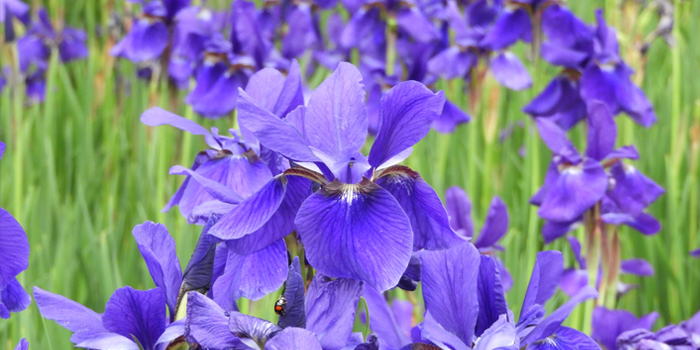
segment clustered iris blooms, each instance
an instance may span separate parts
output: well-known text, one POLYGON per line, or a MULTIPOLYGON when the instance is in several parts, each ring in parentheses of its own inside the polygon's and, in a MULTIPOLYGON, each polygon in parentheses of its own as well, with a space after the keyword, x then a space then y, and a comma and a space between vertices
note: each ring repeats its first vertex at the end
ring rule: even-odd
MULTIPOLYGON (((637 318, 629 312, 607 308, 610 287, 617 298, 633 287, 616 280, 618 273, 652 276, 654 268, 642 259, 620 260, 617 225, 627 225, 647 235, 658 232, 661 224, 645 210, 664 190, 628 163, 640 157, 633 145, 616 148, 617 132, 614 116, 623 112, 645 127, 656 121, 651 104, 630 79, 632 71, 620 58, 616 35, 597 11, 597 26, 586 25, 557 0, 453 1, 342 0, 350 18, 346 24, 337 11, 329 15, 323 32, 321 15, 340 6, 333 0, 283 2, 267 1, 259 8, 249 1, 233 1, 229 12, 191 4, 189 0, 143 0, 129 32, 110 52, 137 64, 143 77, 157 78, 167 66, 168 79, 176 88, 187 89, 196 82, 184 101, 206 118, 219 118, 236 110, 239 129, 229 129, 225 135, 157 107, 145 111, 140 120, 148 126, 170 125, 191 134, 203 136, 208 148, 198 153, 191 167, 174 165, 169 173, 186 177, 163 210, 177 206, 188 223, 204 226, 186 268, 182 270, 174 241, 164 225, 147 221, 131 231, 154 283, 154 289, 140 290, 127 286, 115 290, 101 314, 64 297, 35 287, 33 292, 41 314, 71 331, 75 347, 100 350, 135 349, 379 350, 492 349, 695 349, 700 347, 700 312, 684 323, 651 332, 657 313, 637 318), (531 78, 520 60, 508 49, 519 41, 534 44, 546 61, 564 69, 524 110, 535 118, 538 132, 553 154, 543 187, 530 199, 545 222, 542 231, 546 244, 565 235, 584 222, 586 253, 573 235, 567 237, 578 266, 566 269, 559 251, 539 251, 517 319, 505 299, 514 281, 498 255, 510 221, 505 202, 494 196, 479 234, 475 238, 469 196, 457 186, 447 189, 444 206, 434 189, 415 171, 402 163, 429 131, 450 132, 471 118, 432 86, 439 79, 465 79, 475 89, 489 69, 500 84, 515 91, 531 87, 531 78), (561 325, 577 305, 595 297, 601 304, 594 309, 592 335, 561 325), (274 307, 277 323, 246 314, 239 306, 240 299, 259 300, 282 289, 274 307), (565 133, 584 119, 587 127, 586 152, 580 153, 565 133), (316 74, 320 66, 334 71, 317 88, 308 92, 301 81, 316 74), (423 303, 390 298, 393 289, 417 291, 420 282, 423 303), (545 306, 559 288, 571 298, 548 313, 545 306), (600 259, 592 238, 604 236, 605 255, 600 259), (346 62, 357 50, 359 68, 346 62), (358 315, 367 333, 354 331, 358 315), (304 75, 296 58, 309 62, 304 75)), ((18 44, 20 72, 26 75, 28 95, 43 100, 43 78, 54 46, 63 62, 87 56, 84 32, 68 27, 55 31, 44 9, 18 44)), ((31 300, 15 277, 28 266, 29 246, 21 225, 0 207, 0 317, 26 308, 31 300)), ((11 38, 14 16, 27 24, 28 7, 17 0, 0 0, 0 13, 11 38)), ((16 349, 28 349, 26 339, 16 349)))

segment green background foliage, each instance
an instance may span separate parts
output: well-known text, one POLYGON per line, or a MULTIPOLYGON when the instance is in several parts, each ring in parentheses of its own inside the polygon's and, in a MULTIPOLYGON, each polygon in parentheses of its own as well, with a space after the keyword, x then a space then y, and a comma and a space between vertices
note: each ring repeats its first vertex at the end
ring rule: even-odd
MULTIPOLYGON (((194 115, 183 102, 185 92, 173 92, 163 83, 136 80, 134 64, 108 56, 112 43, 106 34, 112 12, 124 13, 129 5, 120 0, 46 0, 45 4, 55 22, 87 29, 90 59, 58 66, 55 54, 48 72, 46 103, 25 107, 23 94, 0 94, 0 139, 8 145, 5 156, 0 162, 0 205, 10 211, 25 228, 31 245, 30 268, 18 277, 28 291, 35 285, 52 292, 62 294, 101 313, 112 291, 127 284, 139 289, 154 287, 131 234, 132 227, 149 219, 166 224, 177 243, 181 262, 187 263, 201 227, 188 225, 176 208, 166 213, 159 212, 184 178, 167 174, 170 165, 190 165, 197 152, 207 147, 202 140, 169 127, 149 128, 139 122, 140 114, 154 104, 223 131, 234 125, 232 117, 211 121, 194 115)), ((619 115, 619 145, 635 143, 642 157, 633 165, 668 191, 649 209, 663 224, 662 232, 648 238, 626 227, 620 231, 623 258, 641 257, 649 260, 656 270, 656 276, 643 278, 623 276, 623 282, 640 285, 617 304, 639 315, 657 310, 661 316, 655 327, 684 320, 700 309, 700 260, 691 259, 687 252, 700 246, 700 167, 700 35, 700 1, 676 1, 675 47, 655 40, 646 56, 639 55, 639 45, 658 23, 657 10, 640 6, 636 1, 590 0, 570 2, 572 10, 591 24, 595 7, 605 8, 608 21, 617 28, 623 57, 636 71, 634 78, 654 104, 659 122, 648 130, 619 115)), ((517 312, 525 291, 537 250, 562 249, 570 265, 574 260, 564 239, 545 247, 540 232, 542 222, 527 199, 540 187, 551 154, 537 136, 532 120, 520 111, 559 71, 543 62, 530 59, 530 48, 520 43, 515 51, 525 61, 534 81, 534 88, 518 93, 498 86, 490 75, 477 89, 480 95, 472 121, 449 136, 431 132, 416 148, 406 164, 418 170, 442 197, 446 188, 455 184, 466 189, 474 204, 473 215, 478 231, 493 196, 498 195, 509 205, 510 229, 502 244, 507 250, 500 255, 514 277, 514 286, 507 296, 512 309, 517 312), (498 138, 503 129, 513 129, 508 138, 498 138)), ((69 332, 51 321, 42 320, 34 302, 27 310, 0 322, 0 349, 11 349, 24 336, 34 349, 70 349, 69 332)), ((449 98, 466 108, 470 97, 463 95, 462 82, 438 82, 449 98)), ((578 329, 589 330, 591 303, 579 307, 567 322, 578 329)), ((243 306, 255 314, 272 320, 273 295, 243 306)), ((3 64, 10 64, 15 51, 9 44, 1 49, 3 64)), ((570 132, 577 144, 583 146, 585 131, 580 125, 570 132)), ((317 85, 328 72, 322 71, 309 80, 311 86, 317 85)), ((566 297, 559 292, 551 304, 561 304, 566 297)), ((221 8, 229 1, 213 2, 221 8)))

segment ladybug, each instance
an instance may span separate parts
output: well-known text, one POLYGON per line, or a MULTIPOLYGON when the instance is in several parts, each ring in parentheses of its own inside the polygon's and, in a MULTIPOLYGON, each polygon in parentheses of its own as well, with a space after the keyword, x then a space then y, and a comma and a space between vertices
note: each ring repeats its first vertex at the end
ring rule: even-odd
POLYGON ((282 295, 280 295, 279 299, 275 302, 274 309, 275 313, 283 317, 286 313, 285 307, 287 303, 286 298, 282 295))

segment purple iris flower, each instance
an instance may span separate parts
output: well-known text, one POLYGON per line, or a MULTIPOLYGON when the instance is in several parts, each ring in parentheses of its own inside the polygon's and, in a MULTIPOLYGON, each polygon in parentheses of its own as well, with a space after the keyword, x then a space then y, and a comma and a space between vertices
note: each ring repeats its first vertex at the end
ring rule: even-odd
POLYGON ((136 290, 128 286, 116 290, 107 303, 104 314, 99 314, 65 297, 34 287, 34 294, 42 317, 55 321, 72 332, 71 341, 78 347, 101 350, 118 349, 148 350, 163 349, 168 343, 184 334, 184 322, 178 312, 182 296, 189 291, 207 293, 214 277, 214 254, 217 241, 206 233, 212 224, 206 225, 183 274, 175 248, 175 243, 164 225, 148 222, 134 227, 133 234, 155 284, 156 288, 148 290, 136 290))
POLYGON ((597 103, 589 107, 587 120, 589 126, 587 148, 583 157, 567 138, 564 131, 552 120, 545 118, 537 118, 537 127, 545 143, 554 153, 542 188, 531 198, 530 203, 539 206, 538 215, 548 221, 542 229, 546 244, 570 231, 581 220, 584 212, 600 202, 603 222, 618 225, 625 224, 645 234, 652 234, 658 232, 660 228, 658 221, 643 210, 664 192, 662 188, 628 164, 622 163, 622 159, 638 159, 638 153, 632 145, 614 149, 617 133, 617 128, 612 116, 604 104, 597 103))
MULTIPOLYGON (((581 254, 581 246, 579 241, 573 236, 567 236, 567 239, 577 262, 578 268, 572 267, 565 270, 560 283, 560 289, 570 296, 574 296, 584 287, 589 285, 586 260, 581 254)), ((650 276, 654 275, 654 270, 652 265, 645 260, 640 258, 625 259, 621 262, 620 271, 623 274, 628 274, 638 276, 650 276)), ((617 292, 618 297, 623 295, 635 287, 626 284, 618 281, 617 292)), ((598 288, 602 274, 602 270, 599 266, 596 283, 596 288, 598 288)))
MULTIPOLYGON (((654 349, 667 349, 690 350, 697 349, 700 345, 700 312, 698 312, 689 319, 677 325, 669 325, 656 332, 652 332, 641 322, 637 323, 639 328, 626 331, 619 335, 615 343, 615 347, 609 349, 637 350, 654 349)), ((608 336, 613 334, 605 333, 608 336)))
POLYGON ((158 59, 164 51, 168 45, 170 40, 170 34, 167 22, 169 13, 165 4, 159 0, 155 0, 147 3, 141 2, 142 6, 142 13, 134 23, 129 33, 110 50, 111 55, 119 57, 123 57, 133 62, 140 62, 158 59))
MULTIPOLYGON (((341 45, 342 35, 345 25, 341 16, 337 13, 332 13, 325 22, 325 31, 328 37, 327 38, 328 44, 323 48, 314 50, 312 54, 312 59, 319 64, 329 70, 335 70, 340 62, 349 61, 351 54, 351 50, 341 45)), ((307 76, 313 74, 313 71, 307 71, 307 76)), ((314 69, 314 65, 309 65, 310 69, 314 69)))
MULTIPOLYGON (((365 45, 372 40, 372 34, 377 33, 383 37, 388 18, 392 18, 400 32, 406 34, 416 41, 427 42, 439 39, 439 32, 435 26, 413 1, 379 0, 362 0, 358 1, 346 1, 345 5, 352 14, 351 18, 343 32, 341 41, 343 46, 349 48, 369 48, 365 45)), ((385 44, 378 49, 385 50, 385 44)))
MULTIPOLYGON (((440 113, 445 100, 442 93, 435 94, 421 84, 411 81, 398 84, 381 98, 380 127, 368 158, 360 152, 367 134, 368 121, 365 104, 365 94, 360 73, 352 64, 341 63, 333 74, 313 92, 307 106, 300 106, 281 119, 263 107, 265 103, 240 90, 239 107, 240 124, 255 136, 261 144, 295 162, 297 166, 286 171, 286 175, 307 177, 321 185, 320 189, 306 199, 298 210, 294 223, 306 250, 308 262, 319 272, 333 278, 352 278, 367 282, 377 290, 384 291, 395 286, 408 266, 412 251, 423 249, 444 249, 463 240, 449 226, 447 214, 434 190, 414 171, 407 167, 393 165, 408 157, 412 146, 427 134, 433 121, 440 113)), ((276 206, 278 199, 256 205, 255 211, 271 212, 276 206)))
POLYGON ((541 53, 543 58, 552 64, 565 67, 564 73, 558 77, 534 100, 524 110, 534 117, 550 117, 566 130, 584 118, 585 112, 582 102, 588 107, 603 102, 614 116, 623 111, 636 122, 646 127, 651 126, 656 120, 653 107, 639 88, 632 83, 630 76, 634 71, 621 60, 615 30, 606 25, 601 9, 596 11, 597 27, 589 27, 566 8, 557 4, 553 4, 545 9, 542 16, 542 30, 548 39, 542 43, 541 53))
POLYGON ((28 97, 34 101, 42 102, 45 97, 45 75, 48 65, 52 47, 57 47, 61 61, 66 62, 87 57, 88 51, 86 44, 87 37, 85 31, 70 27, 66 27, 60 32, 56 32, 52 27, 47 11, 43 8, 39 10, 37 20, 33 21, 25 35, 17 41, 17 47, 19 54, 19 64, 20 70, 26 77, 26 92, 28 97))
MULTIPOLYGON (((5 319, 9 318, 11 312, 18 312, 27 308, 31 301, 31 298, 17 280, 16 276, 28 268, 30 249, 28 240, 23 228, 11 214, 4 209, 0 207, 0 257, 0 299, 0 317, 5 319)), ((5 144, 0 141, 0 158, 1 160, 5 150, 5 144)))
POLYGON ((323 39, 320 27, 319 9, 323 10, 335 7, 336 0, 330 1, 296 1, 291 3, 286 9, 286 22, 288 30, 282 38, 282 55, 289 60, 300 56, 308 49, 321 50, 323 47, 323 39))
POLYGON ((5 42, 9 42, 14 41, 16 35, 13 24, 13 18, 17 18, 26 25, 29 21, 29 12, 30 6, 19 0, 0 0, 0 23, 3 23, 5 32, 5 42))
POLYGON ((301 286, 301 297, 287 302, 286 308, 297 308, 301 305, 302 309, 297 312, 304 314, 306 324, 279 325, 234 311, 227 312, 210 299, 198 293, 187 294, 188 302, 186 324, 186 337, 190 342, 199 344, 202 348, 221 349, 270 349, 274 350, 291 349, 307 349, 311 350, 332 349, 352 349, 362 341, 361 335, 352 333, 356 310, 362 290, 363 283, 350 279, 337 279, 332 281, 326 277, 317 275, 311 283, 305 297, 301 286))
POLYGON ((595 342, 583 333, 561 325, 578 303, 598 295, 591 286, 584 289, 546 317, 544 305, 554 294, 563 272, 563 257, 558 251, 546 251, 538 253, 534 268, 517 323, 508 309, 498 273, 498 269, 492 257, 481 255, 471 243, 465 243, 444 251, 426 252, 421 255, 423 262, 423 293, 426 309, 425 319, 414 332, 413 341, 432 344, 442 348, 463 349, 516 349, 525 347, 529 349, 574 348, 599 349, 595 342))
POLYGON ((196 65, 204 54, 205 44, 209 40, 217 33, 221 32, 226 23, 226 13, 214 11, 204 7, 193 7, 184 8, 178 12, 175 18, 169 61, 168 72, 171 79, 179 88, 186 88, 189 84, 189 80, 193 73, 196 65))
POLYGON ((618 337, 626 331, 642 329, 651 331, 652 327, 659 315, 655 312, 643 316, 638 319, 631 313, 625 310, 611 310, 598 306, 593 311, 593 316, 591 337, 602 345, 605 349, 612 350, 616 349, 616 342, 618 337))
MULTIPOLYGON (((496 252, 505 249, 497 243, 507 233, 509 220, 507 209, 505 204, 497 195, 491 202, 486 219, 478 237, 473 243, 481 254, 493 256, 498 268, 504 290, 507 291, 511 288, 513 282, 510 274, 501 260, 496 256, 496 252)), ((464 190, 456 186, 446 189, 445 200, 445 204, 450 220, 450 225, 457 234, 467 239, 472 240, 473 236, 473 223, 471 217, 471 202, 464 190)))
POLYGON ((454 1, 449 1, 445 11, 451 28, 455 34, 455 44, 440 52, 427 63, 429 71, 445 79, 463 78, 468 79, 473 68, 477 66, 479 59, 487 59, 491 70, 496 80, 505 87, 514 90, 521 90, 529 88, 532 84, 532 80, 521 61, 512 53, 505 49, 519 39, 529 40, 531 31, 527 14, 524 16, 528 20, 527 25, 518 31, 508 30, 494 26, 498 14, 503 11, 501 2, 490 3, 485 0, 479 0, 469 4, 466 8, 466 16, 462 15, 454 1))

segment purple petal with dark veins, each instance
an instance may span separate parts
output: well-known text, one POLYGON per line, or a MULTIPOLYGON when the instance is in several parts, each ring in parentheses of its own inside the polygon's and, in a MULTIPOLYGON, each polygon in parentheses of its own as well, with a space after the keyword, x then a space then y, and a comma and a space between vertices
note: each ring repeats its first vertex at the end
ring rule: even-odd
POLYGON ((246 255, 239 255, 229 249, 228 258, 224 272, 216 281, 213 286, 214 300, 226 310, 235 310, 235 301, 242 297, 253 300, 258 300, 268 294, 277 290, 284 282, 287 272, 287 259, 286 246, 284 240, 280 241, 254 253, 246 255))
POLYGON ((428 134, 431 125, 441 114, 445 100, 443 92, 434 93, 422 84, 414 81, 406 81, 398 84, 383 95, 380 102, 379 128, 376 139, 369 154, 369 162, 373 167, 378 168, 388 160, 417 143, 428 134))
POLYGON ((177 254, 175 241, 169 234, 167 228, 162 224, 158 224, 148 221, 134 227, 132 233, 137 243, 140 252, 145 261, 151 276, 156 286, 164 293, 172 321, 175 317, 176 303, 182 280, 182 273, 180 263, 177 254))
POLYGON ((306 329, 316 334, 324 350, 339 350, 343 348, 352 331, 357 307, 362 290, 363 283, 357 280, 341 278, 332 281, 327 277, 317 274, 309 286, 306 297, 306 310, 307 324, 306 329))
POLYGON ((395 286, 403 273, 411 257, 413 237, 409 220, 394 197, 387 191, 366 179, 356 185, 347 185, 336 181, 323 187, 308 198, 302 205, 294 222, 305 246, 308 260, 320 273, 335 278, 353 278, 367 282, 378 290, 384 291, 395 286))
POLYGON ((426 311, 430 313, 444 329, 458 336, 464 344, 472 344, 475 327, 479 313, 478 290, 478 279, 480 260, 480 255, 476 248, 470 243, 464 243, 443 251, 430 251, 422 253, 422 285, 426 311))
POLYGON ((155 350, 155 345, 158 339, 164 331, 166 326, 166 302, 163 292, 158 288, 142 291, 127 286, 116 290, 110 298, 106 305, 102 320, 104 327, 111 332, 121 335, 130 339, 134 337, 145 350, 155 350))
POLYGON ((457 235, 450 227, 447 213, 438 196, 429 184, 423 180, 418 173, 405 166, 399 166, 388 167, 380 178, 376 180, 376 184, 387 190, 398 202, 410 221, 413 234, 413 250, 417 251, 422 249, 431 250, 442 250, 463 242, 464 238, 457 235))

